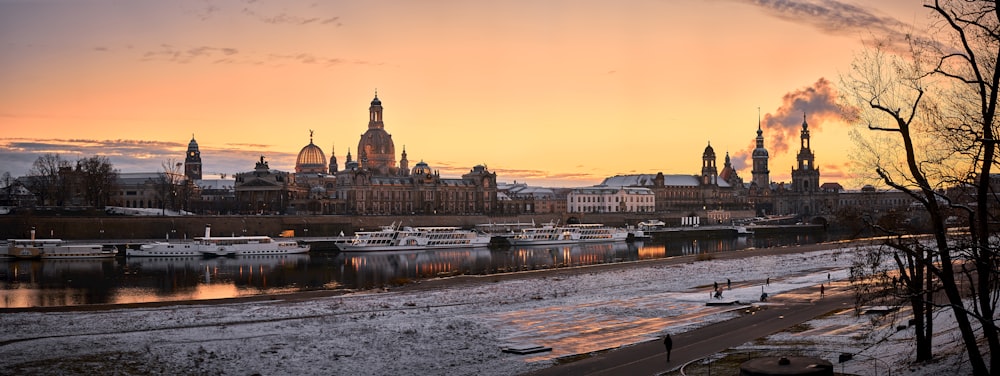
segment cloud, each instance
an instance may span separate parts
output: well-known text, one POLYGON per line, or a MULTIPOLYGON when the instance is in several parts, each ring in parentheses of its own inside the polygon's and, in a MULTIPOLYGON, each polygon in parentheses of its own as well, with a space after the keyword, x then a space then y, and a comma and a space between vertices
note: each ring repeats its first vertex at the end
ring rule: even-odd
POLYGON ((199 59, 222 58, 232 60, 233 56, 239 54, 239 49, 228 47, 199 46, 184 49, 175 47, 168 44, 161 44, 158 49, 146 52, 141 55, 140 61, 163 61, 175 63, 186 64, 199 59))
MULTIPOLYGON (((26 175, 37 158, 45 154, 57 154, 70 161, 95 155, 108 156, 115 168, 122 172, 154 172, 162 170, 162 163, 172 160, 182 163, 188 142, 173 142, 138 140, 48 139, 28 139, 0 138, 0 169, 0 173, 6 171, 15 176, 26 175)), ((259 144, 232 144, 219 147, 211 145, 200 145, 203 163, 203 170, 207 173, 223 173, 230 174, 253 170, 256 161, 263 155, 268 161, 271 168, 284 171, 293 171, 298 152, 285 152, 271 150, 272 146, 259 144)))
POLYGON ((927 35, 919 36, 923 31, 914 30, 910 25, 871 9, 856 5, 834 0, 729 0, 754 6, 760 8, 769 14, 780 19, 810 26, 827 34, 866 38, 870 36, 888 42, 894 50, 901 51, 906 50, 907 39, 916 38, 924 40, 930 39, 927 35))
MULTIPOLYGON (((294 15, 283 12, 271 15, 267 15, 260 11, 249 6, 243 8, 241 13, 252 18, 264 23, 275 25, 331 25, 335 27, 342 26, 339 16, 319 17, 309 17, 294 15)), ((251 5, 255 2, 248 2, 247 5, 251 5)))
MULTIPOLYGON (((833 85, 825 78, 821 78, 811 85, 785 94, 782 99, 782 105, 772 113, 765 114, 761 122, 765 146, 772 158, 779 155, 789 152, 792 147, 798 147, 803 122, 807 123, 810 131, 819 131, 831 120, 835 121, 843 118, 843 108, 837 104, 837 92, 833 85)), ((740 169, 752 165, 751 156, 756 143, 752 140, 747 147, 737 152, 731 157, 734 168, 740 169)))

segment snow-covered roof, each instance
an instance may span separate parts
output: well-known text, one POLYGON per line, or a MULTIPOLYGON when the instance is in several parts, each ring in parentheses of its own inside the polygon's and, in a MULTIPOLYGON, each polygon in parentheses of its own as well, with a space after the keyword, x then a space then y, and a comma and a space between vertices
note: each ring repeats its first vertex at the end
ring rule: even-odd
MULTIPOLYGON (((605 186, 653 186, 657 174, 633 174, 631 175, 618 175, 606 178, 600 185, 605 186)), ((701 185, 698 177, 693 175, 673 174, 664 174, 664 185, 670 187, 696 187, 701 185)), ((719 187, 730 187, 729 183, 720 178, 716 180, 719 187)))

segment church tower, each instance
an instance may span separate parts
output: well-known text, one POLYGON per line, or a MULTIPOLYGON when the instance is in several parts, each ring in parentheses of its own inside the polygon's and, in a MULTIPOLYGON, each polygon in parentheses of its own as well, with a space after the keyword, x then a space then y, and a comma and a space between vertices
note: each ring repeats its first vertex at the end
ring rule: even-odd
POLYGON ((376 92, 374 99, 371 101, 369 109, 370 117, 367 131, 362 135, 358 145, 357 154, 358 159, 362 168, 369 169, 377 172, 378 175, 386 176, 396 169, 396 164, 394 144, 390 134, 385 131, 383 120, 383 110, 382 103, 378 97, 376 92))
POLYGON ((718 171, 716 165, 716 155, 709 142, 703 153, 703 162, 701 183, 704 185, 717 185, 718 171))
POLYGON ((339 168, 335 154, 335 145, 332 145, 331 153, 331 157, 329 163, 329 174, 336 174, 336 173, 339 169, 339 168))
POLYGON ((763 189, 768 189, 770 184, 769 179, 768 161, 769 157, 768 151, 764 147, 764 139, 762 135, 762 130, 759 121, 756 139, 756 146, 752 153, 752 161, 753 165, 752 170, 752 183, 757 185, 758 188, 763 189))
POLYGON ((795 192, 808 193, 819 191, 819 180, 820 172, 814 163, 814 155, 810 148, 810 135, 805 114, 803 114, 803 119, 802 128, 800 136, 801 143, 799 152, 797 156, 797 168, 793 168, 792 173, 792 190, 795 192))
POLYGON ((190 180, 202 180, 202 163, 200 155, 199 147, 193 135, 189 143, 185 158, 184 169, 185 177, 190 180))
POLYGON ((408 162, 406 150, 404 145, 401 155, 401 159, 399 162, 399 175, 404 176, 408 176, 409 174, 408 162))

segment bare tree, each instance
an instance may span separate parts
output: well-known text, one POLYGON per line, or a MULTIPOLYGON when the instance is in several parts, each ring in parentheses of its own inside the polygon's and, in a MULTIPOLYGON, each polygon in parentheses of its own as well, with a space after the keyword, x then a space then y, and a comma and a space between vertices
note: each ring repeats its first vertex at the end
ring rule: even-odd
POLYGON ((76 170, 86 204, 98 208, 102 208, 110 204, 112 196, 116 189, 118 178, 118 173, 108 158, 103 156, 92 156, 92 157, 80 159, 76 165, 76 170))
POLYGON ((178 203, 181 199, 179 195, 183 193, 182 184, 185 182, 182 173, 183 164, 172 159, 168 159, 161 164, 162 169, 155 181, 157 198, 160 203, 163 215, 167 209, 174 210, 178 209, 178 203))
POLYGON ((60 172, 71 168, 70 162, 61 158, 58 154, 53 154, 49 153, 38 157, 33 163, 28 173, 27 184, 27 188, 38 197, 39 201, 42 205, 61 205, 68 195, 67 186, 64 181, 60 172))
POLYGON ((866 152, 861 160, 883 184, 907 194, 926 210, 933 240, 929 243, 909 240, 905 230, 881 228, 894 236, 887 245, 892 246, 898 286, 910 300, 918 327, 918 361, 931 359, 932 313, 935 308, 952 309, 973 371, 978 376, 1000 371, 1000 338, 995 320, 998 298, 998 265, 996 235, 989 225, 997 220, 990 212, 998 206, 991 179, 997 145, 997 107, 1000 88, 1000 1, 960 0, 939 0, 925 6, 939 22, 933 35, 948 39, 936 40, 911 39, 908 56, 891 56, 879 47, 860 56, 852 67, 852 73, 843 80, 845 99, 859 110, 855 121, 866 130, 856 134, 859 147, 866 152), (947 219, 954 210, 968 218, 968 231, 963 233, 948 232, 947 219), (967 200, 955 200, 946 190, 966 186, 972 190, 967 200), (946 297, 947 303, 938 304, 933 297, 937 289, 946 297))

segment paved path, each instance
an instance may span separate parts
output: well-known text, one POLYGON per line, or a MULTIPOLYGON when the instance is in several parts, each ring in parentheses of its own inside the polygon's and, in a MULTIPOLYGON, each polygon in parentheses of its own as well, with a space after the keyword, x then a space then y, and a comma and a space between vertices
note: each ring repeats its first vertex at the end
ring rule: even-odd
POLYGON ((677 370, 685 363, 712 355, 810 320, 836 310, 852 308, 853 296, 847 284, 836 284, 831 288, 827 286, 825 297, 820 298, 818 285, 810 288, 785 292, 771 300, 768 305, 763 305, 756 312, 687 332, 672 335, 673 348, 669 364, 661 341, 652 341, 595 355, 585 359, 540 370, 529 374, 537 376, 563 375, 655 375, 677 370))

